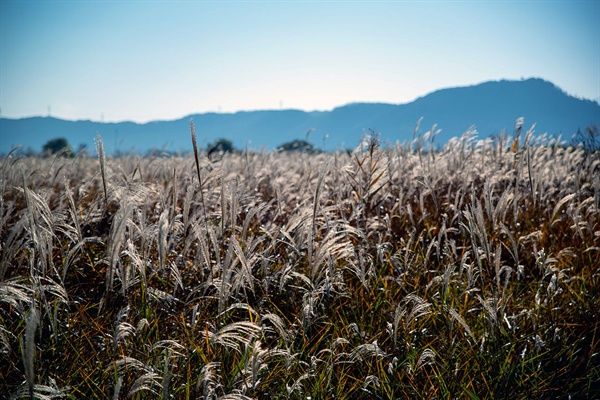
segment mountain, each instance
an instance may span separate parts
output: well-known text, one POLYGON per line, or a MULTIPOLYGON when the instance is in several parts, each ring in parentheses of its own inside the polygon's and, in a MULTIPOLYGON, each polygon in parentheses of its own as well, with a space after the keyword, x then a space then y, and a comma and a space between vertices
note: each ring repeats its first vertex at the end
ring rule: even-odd
POLYGON ((205 145, 221 137, 232 140, 236 147, 261 148, 273 149, 282 144, 296 139, 304 139, 309 129, 314 129, 309 138, 315 145, 329 150, 355 147, 365 132, 372 130, 379 132, 383 141, 402 142, 411 140, 416 122, 422 119, 419 130, 427 132, 435 123, 441 131, 435 141, 442 145, 452 137, 459 136, 474 124, 481 138, 505 131, 511 134, 516 118, 525 117, 525 129, 536 123, 535 133, 561 134, 566 141, 579 129, 583 129, 591 124, 600 124, 600 106, 597 102, 571 97, 551 83, 541 79, 534 78, 520 81, 491 81, 472 86, 442 89, 405 104, 361 103, 350 104, 327 111, 306 112, 297 110, 246 111, 228 114, 214 113, 197 114, 173 121, 157 121, 141 124, 131 122, 107 123, 88 121, 69 121, 48 117, 36 117, 17 119, 0 118, 0 155, 20 144, 39 152, 45 142, 53 138, 64 137, 76 149, 82 144, 93 150, 96 133, 101 135, 107 152, 124 151, 146 152, 151 149, 171 151, 186 151, 191 149, 189 121, 194 120, 200 145, 205 145))

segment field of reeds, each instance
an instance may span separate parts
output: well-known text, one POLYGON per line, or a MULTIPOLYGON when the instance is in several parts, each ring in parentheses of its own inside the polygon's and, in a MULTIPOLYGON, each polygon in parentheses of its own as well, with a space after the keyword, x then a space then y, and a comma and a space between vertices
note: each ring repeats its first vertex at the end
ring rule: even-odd
POLYGON ((431 132, 404 144, 383 145, 373 136, 352 153, 253 152, 231 153, 211 162, 197 146, 193 125, 194 153, 182 157, 108 158, 99 139, 97 158, 22 158, 8 155, 0 163, 0 395, 10 398, 295 399, 501 398, 506 399, 599 398, 600 374, 600 155, 525 132, 478 142, 472 131, 436 150, 431 132))

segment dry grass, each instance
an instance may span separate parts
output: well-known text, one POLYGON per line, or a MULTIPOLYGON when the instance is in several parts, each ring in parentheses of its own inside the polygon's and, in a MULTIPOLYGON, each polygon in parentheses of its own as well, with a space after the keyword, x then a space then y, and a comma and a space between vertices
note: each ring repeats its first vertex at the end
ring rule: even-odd
POLYGON ((0 383, 11 398, 293 398, 598 398, 600 325, 600 156, 525 133, 518 142, 505 138, 477 143, 472 131, 434 152, 435 131, 419 136, 411 143, 384 148, 373 138, 354 154, 256 153, 230 154, 213 164, 197 149, 193 125, 194 154, 177 158, 106 158, 99 138, 100 158, 49 159, 5 157, 0 163, 0 383))

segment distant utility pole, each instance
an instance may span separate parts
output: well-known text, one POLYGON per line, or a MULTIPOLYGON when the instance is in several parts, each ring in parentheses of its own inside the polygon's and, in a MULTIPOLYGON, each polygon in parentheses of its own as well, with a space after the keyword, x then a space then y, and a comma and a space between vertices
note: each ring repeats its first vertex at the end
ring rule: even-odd
POLYGON ((282 109, 283 109, 283 100, 280 100, 279 104, 279 108, 282 109))
POLYGON ((48 105, 48 117, 52 116, 51 115, 51 107, 52 106, 48 105))

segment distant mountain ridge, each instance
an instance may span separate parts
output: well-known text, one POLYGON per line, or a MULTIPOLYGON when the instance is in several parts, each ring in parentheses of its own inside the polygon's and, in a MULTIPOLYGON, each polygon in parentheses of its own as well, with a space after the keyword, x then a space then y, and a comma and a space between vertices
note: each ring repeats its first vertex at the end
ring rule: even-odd
POLYGON ((304 139, 307 132, 314 128, 308 139, 317 147, 324 147, 328 150, 356 147, 365 132, 372 130, 379 132, 383 141, 402 142, 410 140, 416 123, 422 118, 420 129, 427 132, 434 124, 441 130, 435 141, 442 145, 452 137, 461 135, 471 126, 475 126, 481 139, 504 131, 511 133, 516 119, 524 116, 526 129, 536 123, 535 133, 561 134, 568 141, 573 133, 592 124, 600 124, 600 104, 568 95, 552 83, 538 78, 516 81, 491 81, 471 86, 441 89, 405 104, 367 103, 352 103, 328 111, 272 110, 196 114, 172 121, 155 121, 143 124, 131 122, 109 123, 89 121, 70 121, 49 117, 34 117, 18 119, 0 118, 0 154, 5 154, 18 144, 39 152, 44 143, 53 138, 64 137, 75 149, 82 144, 93 150, 96 133, 101 135, 107 152, 132 151, 143 153, 152 149, 171 151, 187 151, 191 149, 189 121, 194 120, 200 146, 221 137, 231 140, 237 148, 273 149, 282 144, 297 139, 304 139))

